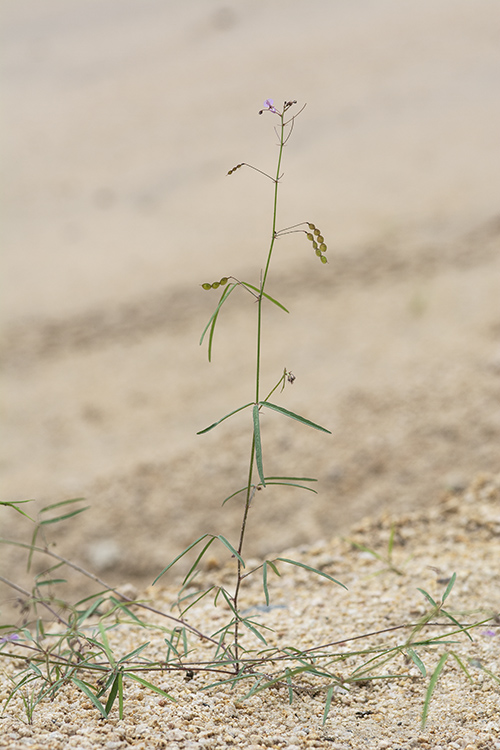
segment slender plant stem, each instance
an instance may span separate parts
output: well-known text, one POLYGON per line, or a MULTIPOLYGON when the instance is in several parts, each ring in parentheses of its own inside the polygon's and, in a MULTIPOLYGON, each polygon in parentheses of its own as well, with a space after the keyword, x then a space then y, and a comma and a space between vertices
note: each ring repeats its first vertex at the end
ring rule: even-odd
MULTIPOLYGON (((285 130, 285 109, 281 115, 279 152, 274 183, 274 192, 271 239, 264 272, 261 278, 260 291, 257 301, 257 343, 255 389, 255 403, 259 404, 260 398, 261 356, 262 334, 262 306, 264 295, 264 291, 269 271, 272 254, 277 234, 276 233, 278 198, 279 177, 285 140, 284 136, 285 130)), ((238 612, 238 600, 243 577, 241 557, 251 502, 253 495, 253 489, 252 480, 254 468, 256 446, 255 441, 255 434, 253 431, 245 503, 238 547, 237 576, 233 602, 235 611, 238 612)), ((234 632, 235 669, 238 673, 240 668, 239 657, 239 644, 240 622, 236 616, 234 632)))

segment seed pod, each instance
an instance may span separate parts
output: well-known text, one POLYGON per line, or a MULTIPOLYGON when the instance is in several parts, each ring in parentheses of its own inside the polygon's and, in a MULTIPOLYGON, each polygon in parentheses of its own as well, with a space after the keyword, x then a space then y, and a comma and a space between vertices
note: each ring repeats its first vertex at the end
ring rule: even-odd
MULTIPOLYGON (((223 277, 222 279, 221 277, 219 284, 223 286, 228 283, 228 277, 223 277)), ((325 248, 326 250, 326 247, 325 248)))
POLYGON ((308 223, 309 230, 310 228, 312 232, 314 230, 316 229, 316 228, 314 224, 312 223, 308 223))
POLYGON ((323 264, 327 263, 328 262, 326 256, 322 255, 320 259, 323 264))
POLYGON ((313 241, 314 238, 312 234, 310 233, 306 233, 306 236, 309 241, 313 241))
POLYGON ((213 282, 211 286, 213 288, 211 289, 216 289, 220 286, 220 282, 213 282))
POLYGON ((228 171, 227 175, 230 175, 238 169, 242 167, 243 165, 244 164, 239 164, 237 165, 228 171))
POLYGON ((320 243, 323 243, 324 241, 324 237, 322 235, 318 235, 317 237, 317 241, 320 243))
POLYGON ((206 290, 210 290, 212 287, 210 283, 203 283, 202 286, 203 289, 206 290))
POLYGON ((312 245, 315 250, 318 248, 318 243, 315 241, 314 242, 313 240, 312 245))
POLYGON ((315 251, 316 255, 319 257, 323 256, 322 255, 321 251, 318 247, 315 251))
POLYGON ((322 252, 326 252, 327 248, 327 246, 324 242, 320 244, 320 248, 322 252))
POLYGON ((315 228, 314 231, 314 235, 319 236, 321 234, 320 230, 315 228))

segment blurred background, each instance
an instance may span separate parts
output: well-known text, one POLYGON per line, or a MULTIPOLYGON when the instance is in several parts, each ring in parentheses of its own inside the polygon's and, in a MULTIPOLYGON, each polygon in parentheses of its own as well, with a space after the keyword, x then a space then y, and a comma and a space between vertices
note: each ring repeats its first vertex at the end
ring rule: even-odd
MULTIPOLYGON (((249 415, 242 414, 203 437, 194 433, 253 397, 255 305, 236 293, 220 317, 212 365, 198 339, 219 297, 199 286, 230 274, 257 284, 270 238, 273 183, 252 170, 226 171, 243 161, 273 173, 278 152, 272 114, 257 115, 266 98, 306 104, 284 153, 278 227, 309 220, 322 229, 330 263, 322 267, 302 234, 279 240, 268 289, 290 309, 290 316, 270 307, 265 322, 264 375, 270 391, 286 365, 298 378, 282 395, 281 404, 331 428, 329 437, 266 415, 263 436, 267 472, 317 476, 319 495, 269 489, 255 499, 248 540, 248 555, 265 555, 339 533, 368 512, 398 513, 433 503, 443 492, 461 489, 476 472, 498 471, 500 427, 500 9, 497 0, 308 0, 71 0, 4 0, 1 32, 3 108, 2 141, 2 415, 1 500, 35 500, 28 510, 82 495, 90 507, 82 516, 50 530, 58 549, 116 584, 147 585, 176 554, 203 532, 237 535, 241 507, 236 499, 221 509, 221 501, 244 483, 250 443, 249 415)), ((12 511, 0 507, 1 535, 27 540, 32 528, 12 511)), ((18 580, 23 576, 23 554, 13 547, 0 549, 2 571, 18 580)), ((70 580, 68 596, 86 593, 85 585, 70 580)), ((0 598, 10 607, 14 595, 6 588, 0 598)), ((211 565, 225 558, 215 550, 211 565)))

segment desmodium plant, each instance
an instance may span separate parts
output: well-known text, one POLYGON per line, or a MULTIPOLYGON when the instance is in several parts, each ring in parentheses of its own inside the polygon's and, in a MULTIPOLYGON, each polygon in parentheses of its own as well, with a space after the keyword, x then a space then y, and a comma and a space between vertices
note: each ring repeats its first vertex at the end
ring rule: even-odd
MULTIPOLYGON (((197 433, 201 435, 210 431, 232 416, 244 410, 251 411, 251 426, 250 451, 246 484, 228 497, 224 502, 236 496, 243 497, 242 518, 238 543, 232 544, 222 536, 203 536, 180 555, 175 562, 194 546, 203 545, 202 550, 186 577, 185 584, 195 572, 197 565, 210 546, 216 539, 227 548, 236 561, 236 576, 233 590, 217 587, 216 598, 223 597, 232 612, 232 620, 225 630, 221 640, 234 659, 234 669, 238 673, 242 666, 239 660, 241 649, 241 628, 244 627, 266 643, 265 639, 255 623, 242 616, 239 607, 240 592, 244 579, 256 570, 247 572, 244 557, 244 543, 252 500, 256 492, 272 485, 284 485, 311 491, 310 483, 315 482, 315 478, 300 476, 267 476, 264 470, 260 417, 263 410, 270 410, 309 427, 330 434, 328 429, 271 401, 273 394, 279 389, 284 390, 286 383, 293 383, 295 376, 285 367, 277 380, 268 391, 262 381, 262 339, 264 323, 264 308, 266 304, 274 304, 287 314, 287 307, 266 292, 276 240, 284 235, 299 232, 306 235, 319 259, 323 264, 327 264, 327 246, 321 232, 313 223, 305 221, 295 225, 278 229, 278 197, 281 180, 284 149, 291 136, 297 116, 303 111, 304 107, 294 114, 297 101, 285 101, 281 109, 274 106, 274 101, 268 98, 259 114, 268 114, 277 120, 275 131, 278 138, 278 152, 275 170, 272 175, 250 164, 240 163, 228 171, 228 176, 245 166, 254 170, 273 182, 273 203, 269 245, 260 270, 260 279, 256 284, 241 280, 229 275, 211 283, 206 282, 201 285, 206 291, 223 288, 217 305, 201 336, 200 345, 208 337, 208 359, 212 359, 212 346, 216 324, 222 308, 236 289, 243 289, 255 303, 257 321, 256 330, 256 353, 252 400, 227 414, 197 433)), ((266 602, 269 602, 267 576, 269 569, 278 574, 277 562, 309 567, 301 563, 281 557, 271 561, 267 560, 261 565, 266 602)), ((315 573, 339 585, 343 585, 324 572, 310 568, 315 573)), ((168 565, 159 577, 172 566, 168 565)))
MULTIPOLYGON (((232 542, 222 535, 203 534, 167 565, 155 579, 154 584, 182 558, 195 557, 168 612, 111 585, 88 570, 57 553, 47 536, 48 530, 75 519, 85 509, 80 498, 49 504, 33 519, 24 509, 24 502, 0 502, 0 508, 23 515, 31 530, 30 542, 0 538, 0 543, 27 550, 28 570, 37 570, 31 591, 2 575, 0 581, 15 591, 21 614, 19 623, 0 622, 0 666, 11 687, 1 712, 15 712, 31 724, 37 706, 68 686, 79 691, 105 719, 117 708, 119 719, 124 715, 128 684, 139 685, 157 693, 164 704, 175 700, 173 680, 159 688, 157 681, 177 674, 189 681, 200 675, 210 676, 210 684, 196 684, 196 689, 226 686, 244 688, 240 701, 269 688, 280 688, 291 702, 298 693, 324 696, 323 724, 327 721, 335 696, 377 680, 407 680, 409 662, 417 668, 421 679, 427 681, 421 724, 426 722, 432 695, 448 662, 458 667, 470 682, 472 678, 471 666, 498 683, 499 678, 463 647, 472 641, 471 631, 488 623, 493 634, 498 626, 497 616, 481 612, 481 619, 463 625, 446 604, 457 578, 453 573, 439 600, 420 588, 427 609, 417 623, 407 622, 306 648, 296 644, 284 646, 268 643, 270 628, 242 607, 244 582, 257 574, 261 577, 265 612, 270 610, 269 574, 279 575, 282 564, 320 576, 330 584, 344 585, 326 572, 299 560, 277 557, 248 570, 245 558, 245 540, 254 494, 278 484, 313 492, 314 477, 266 475, 261 436, 261 415, 265 410, 328 434, 328 429, 275 403, 274 394, 296 379, 286 367, 271 386, 262 381, 262 339, 266 306, 275 305, 287 314, 287 308, 267 292, 277 239, 291 233, 304 233, 322 265, 327 263, 327 246, 320 230, 309 221, 278 229, 278 196, 282 175, 283 154, 299 114, 296 101, 285 101, 281 109, 268 99, 260 113, 275 119, 279 150, 273 175, 243 162, 228 171, 229 176, 246 166, 273 183, 273 208, 268 247, 253 283, 228 276, 201 286, 206 290, 221 289, 220 297, 201 337, 200 344, 207 342, 209 361, 212 357, 214 333, 221 309, 238 288, 250 298, 256 317, 256 359, 248 401, 198 432, 202 436, 239 412, 249 412, 249 459, 245 482, 222 502, 236 498, 242 503, 239 536, 232 542), (234 565, 224 583, 211 583, 203 590, 199 585, 200 563, 213 543, 222 544, 234 565), (59 594, 69 571, 97 584, 99 592, 71 604, 59 594), (211 595, 215 605, 223 604, 223 615, 197 626, 186 616, 211 595), (395 644, 385 638, 407 634, 395 644), (436 664, 436 649, 441 655, 436 664)), ((386 556, 365 545, 351 544, 386 565, 381 572, 405 576, 404 566, 396 566, 393 556, 396 529, 392 527, 386 556)))

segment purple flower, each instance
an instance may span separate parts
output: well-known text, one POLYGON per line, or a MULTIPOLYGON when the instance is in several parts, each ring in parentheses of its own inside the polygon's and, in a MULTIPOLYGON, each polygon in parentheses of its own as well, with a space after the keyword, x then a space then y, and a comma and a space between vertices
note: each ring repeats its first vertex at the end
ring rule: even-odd
POLYGON ((274 100, 272 99, 266 99, 264 106, 262 110, 260 110, 259 114, 262 114, 263 111, 268 110, 274 113, 279 114, 277 110, 274 106, 274 100))
POLYGON ((4 643, 17 641, 20 640, 20 636, 16 633, 12 633, 2 637, 0 637, 0 643, 4 643))
POLYGON ((487 629, 481 633, 481 635, 491 637, 493 637, 497 635, 496 631, 491 629, 487 629))

